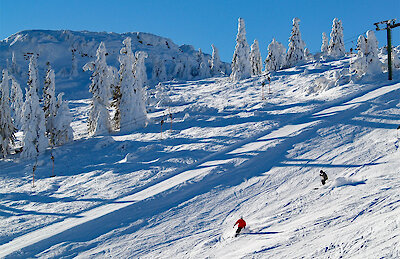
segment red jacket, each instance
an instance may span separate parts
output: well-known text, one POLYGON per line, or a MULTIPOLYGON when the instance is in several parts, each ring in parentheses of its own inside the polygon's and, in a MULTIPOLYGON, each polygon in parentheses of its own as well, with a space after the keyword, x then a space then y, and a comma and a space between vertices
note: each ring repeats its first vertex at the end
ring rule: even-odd
POLYGON ((238 227, 243 228, 246 226, 246 223, 242 218, 240 219, 236 222, 234 226, 238 224, 238 227))

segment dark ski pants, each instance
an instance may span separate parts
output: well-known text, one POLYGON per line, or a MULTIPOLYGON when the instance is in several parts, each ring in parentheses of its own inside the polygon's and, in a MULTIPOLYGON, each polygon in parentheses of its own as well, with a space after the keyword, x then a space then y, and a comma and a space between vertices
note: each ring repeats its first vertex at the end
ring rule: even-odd
POLYGON ((238 227, 238 229, 236 231, 235 237, 237 237, 241 231, 242 229, 242 227, 238 227))

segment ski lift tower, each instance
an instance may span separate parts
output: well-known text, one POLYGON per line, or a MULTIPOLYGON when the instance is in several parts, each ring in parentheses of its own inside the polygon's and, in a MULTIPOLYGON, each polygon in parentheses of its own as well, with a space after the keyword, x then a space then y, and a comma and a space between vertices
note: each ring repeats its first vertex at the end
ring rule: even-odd
POLYGON ((375 23, 374 24, 376 27, 376 31, 385 30, 387 31, 387 43, 388 61, 388 80, 392 80, 392 58, 391 36, 391 29, 396 27, 400 26, 400 23, 395 24, 396 20, 397 19, 390 19, 392 20, 388 20, 375 23), (386 25, 386 28, 380 28, 379 25, 381 24, 386 25))

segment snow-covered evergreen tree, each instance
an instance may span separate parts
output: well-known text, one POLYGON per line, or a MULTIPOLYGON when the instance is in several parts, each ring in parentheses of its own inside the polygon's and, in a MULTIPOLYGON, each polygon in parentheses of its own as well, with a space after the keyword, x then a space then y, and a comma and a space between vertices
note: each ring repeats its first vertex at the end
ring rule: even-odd
POLYGON ((366 54, 365 56, 367 46, 367 42, 366 38, 362 35, 360 35, 357 41, 357 49, 358 51, 356 59, 351 63, 351 70, 356 72, 359 76, 362 76, 365 72, 366 74, 367 67, 368 67, 366 59, 366 54))
POLYGON ((183 76, 185 68, 184 63, 179 61, 175 63, 174 72, 173 71, 174 78, 187 78, 183 76))
POLYGON ((376 74, 382 72, 382 64, 379 59, 378 54, 378 42, 373 31, 367 31, 367 39, 362 35, 359 36, 357 43, 357 47, 358 51, 357 56, 355 60, 352 64, 351 69, 356 72, 359 76, 376 74))
POLYGON ((152 76, 153 80, 160 81, 166 81, 167 79, 167 74, 164 60, 162 58, 158 58, 158 56, 154 62, 154 64, 152 74, 152 76))
POLYGON ((47 135, 48 135, 51 145, 53 142, 54 134, 53 129, 54 131, 54 118, 56 114, 56 106, 57 102, 55 94, 55 75, 54 71, 51 67, 49 61, 47 64, 47 69, 44 83, 43 94, 43 107, 46 123, 45 121, 47 135))
POLYGON ((379 53, 378 42, 375 35, 374 31, 370 30, 366 33, 367 36, 366 53, 365 52, 366 60, 368 65, 368 69, 367 73, 370 74, 382 73, 382 64, 379 59, 378 54, 379 53))
POLYGON ((251 77, 251 70, 250 57, 249 59, 250 53, 250 49, 246 39, 245 23, 243 18, 239 18, 238 23, 238 33, 236 39, 236 45, 232 61, 232 71, 230 77, 232 80, 236 81, 247 78, 251 77))
POLYGON ((308 48, 305 48, 304 51, 304 55, 307 61, 311 61, 314 60, 314 56, 313 55, 308 48))
POLYGON ((120 50, 120 54, 119 58, 120 66, 118 74, 119 74, 119 83, 117 87, 117 92, 114 96, 114 101, 113 101, 116 111, 115 115, 113 119, 114 123, 116 129, 120 129, 121 123, 121 114, 123 114, 124 120, 124 124, 128 124, 130 107, 133 96, 134 86, 135 81, 133 68, 134 70, 135 57, 132 51, 131 44, 131 38, 127 37, 123 42, 124 47, 120 50))
POLYGON ((11 116, 10 101, 10 96, 9 92, 10 88, 10 78, 6 69, 2 70, 2 81, 0 85, 0 153, 4 158, 9 152, 9 148, 10 144, 14 143, 15 137, 16 128, 14 126, 13 121, 11 116))
POLYGON ((191 73, 192 68, 190 65, 187 57, 182 57, 183 61, 178 61, 175 65, 174 71, 173 73, 175 78, 179 78, 189 80, 193 79, 193 77, 191 73))
POLYGON ((72 113, 71 113, 67 102, 62 100, 63 94, 65 93, 60 93, 57 98, 56 111, 53 122, 53 145, 57 146, 62 145, 73 140, 73 130, 71 125, 73 118, 72 113))
POLYGON ((112 70, 107 66, 106 59, 106 49, 104 43, 105 42, 101 42, 97 50, 96 55, 96 61, 87 63, 83 68, 84 72, 88 70, 93 71, 91 78, 92 83, 91 83, 89 91, 93 94, 88 121, 89 136, 93 136, 101 134, 105 134, 109 133, 111 129, 110 124, 110 116, 107 108, 109 105, 109 100, 111 93, 111 86, 113 82, 112 74, 112 70))
POLYGON ((170 102, 170 99, 168 95, 168 90, 164 84, 160 83, 157 86, 156 84, 155 98, 157 103, 156 104, 157 108, 161 107, 159 106, 164 106, 170 102))
POLYGON ((71 52, 71 77, 76 77, 78 74, 78 65, 76 56, 76 52, 77 50, 73 46, 70 48, 71 52))
POLYGON ((251 68, 252 75, 260 75, 262 71, 262 60, 258 41, 255 39, 252 45, 251 44, 250 61, 251 65, 252 69, 251 68))
POLYGON ((134 56, 131 49, 131 38, 129 37, 123 40, 124 47, 121 48, 119 57, 118 58, 120 65, 116 78, 117 78, 112 94, 112 99, 111 106, 116 110, 112 119, 112 124, 115 130, 120 130, 120 125, 121 115, 120 108, 121 100, 122 96, 121 87, 125 87, 125 85, 133 85, 133 70, 134 56), (127 69, 127 67, 131 67, 133 69, 127 69), (127 73, 128 70, 131 73, 127 73))
POLYGON ((10 71, 9 71, 11 75, 15 76, 19 76, 21 73, 20 69, 17 63, 15 55, 15 53, 13 50, 12 55, 12 59, 11 64, 10 71))
POLYGON ((345 49, 343 37, 343 31, 342 22, 336 18, 333 21, 331 34, 330 35, 330 40, 328 48, 328 54, 330 57, 337 58, 341 57, 345 55, 345 49))
POLYGON ((286 67, 290 67, 302 64, 305 62, 305 58, 304 52, 305 46, 306 46, 304 42, 301 38, 301 34, 299 26, 300 20, 299 18, 294 18, 293 21, 293 25, 292 29, 291 36, 289 39, 289 45, 288 50, 286 56, 286 67))
POLYGON ((321 51, 322 55, 327 55, 328 53, 328 38, 325 32, 323 32, 322 35, 322 40, 321 51))
POLYGON ((125 129, 132 130, 136 128, 143 127, 147 124, 148 120, 146 108, 145 92, 145 83, 147 80, 147 76, 145 62, 144 60, 148 57, 147 53, 142 51, 135 52, 134 74, 135 79, 134 84, 134 96, 132 104, 132 113, 134 116, 130 122, 130 125, 125 129))
POLYGON ((124 46, 121 50, 119 59, 120 65, 119 73, 120 77, 120 82, 119 86, 121 95, 118 112, 119 112, 119 122, 115 119, 117 127, 122 131, 131 131, 139 127, 144 126, 147 122, 147 115, 145 103, 144 84, 146 80, 146 68, 144 64, 144 59, 147 58, 147 54, 143 52, 138 52, 133 54, 131 46, 131 38, 126 38, 123 42, 124 46))
POLYGON ((392 51, 392 66, 395 68, 400 68, 400 59, 398 54, 394 51, 392 51))
POLYGON ((278 70, 285 66, 286 56, 286 50, 284 46, 280 43, 273 39, 271 43, 268 46, 268 53, 267 57, 265 61, 265 71, 269 71, 269 72, 278 70))
POLYGON ((193 76, 201 79, 204 78, 208 78, 211 76, 209 63, 207 59, 205 57, 201 49, 200 48, 196 55, 197 57, 197 63, 192 73, 193 76))
POLYGON ((45 118, 44 113, 42 109, 39 104, 39 98, 37 93, 38 89, 38 70, 37 66, 36 55, 34 54, 30 57, 29 70, 28 90, 26 94, 26 98, 25 102, 23 106, 23 124, 22 129, 24 133, 23 142, 23 152, 21 153, 21 157, 26 158, 31 158, 37 156, 41 152, 45 150, 48 146, 48 140, 45 135, 45 118))
POLYGON ((214 44, 212 44, 212 49, 213 49, 211 61, 211 71, 212 75, 220 75, 222 72, 222 66, 221 68, 222 63, 220 59, 219 52, 217 48, 216 48, 214 44))
POLYGON ((11 77, 12 82, 10 98, 11 100, 11 113, 14 120, 14 125, 18 128, 16 129, 21 129, 23 122, 22 118, 23 118, 22 108, 24 103, 23 98, 23 94, 20 85, 16 80, 14 77, 11 77))

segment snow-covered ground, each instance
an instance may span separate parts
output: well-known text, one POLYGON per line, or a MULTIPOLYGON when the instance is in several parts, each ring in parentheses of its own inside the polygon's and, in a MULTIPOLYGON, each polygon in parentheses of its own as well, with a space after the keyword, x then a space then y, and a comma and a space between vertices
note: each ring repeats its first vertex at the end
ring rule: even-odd
MULTIPOLYGON (((284 258, 400 258, 400 183, 399 136, 396 129, 400 123, 400 81, 387 82, 385 74, 354 83, 350 78, 341 77, 339 85, 334 86, 338 74, 348 67, 349 58, 338 61, 310 64, 277 72, 264 90, 265 100, 262 100, 261 76, 234 83, 225 78, 215 78, 198 81, 168 83, 171 103, 150 113, 151 121, 147 127, 134 133, 87 138, 86 123, 89 103, 86 99, 70 101, 70 107, 74 114, 75 142, 55 149, 55 177, 48 177, 53 173, 49 150, 39 157, 35 184, 32 188, 32 161, 18 161, 16 155, 0 162, 0 257, 18 258, 37 257, 45 258, 76 257, 80 258, 103 257, 128 258, 284 258), (233 239, 233 225, 241 215, 247 221, 248 227, 241 236, 233 239), (318 174, 322 168, 329 176, 327 185, 321 186, 318 174)), ((400 72, 396 71, 393 78, 400 78, 400 72)))

